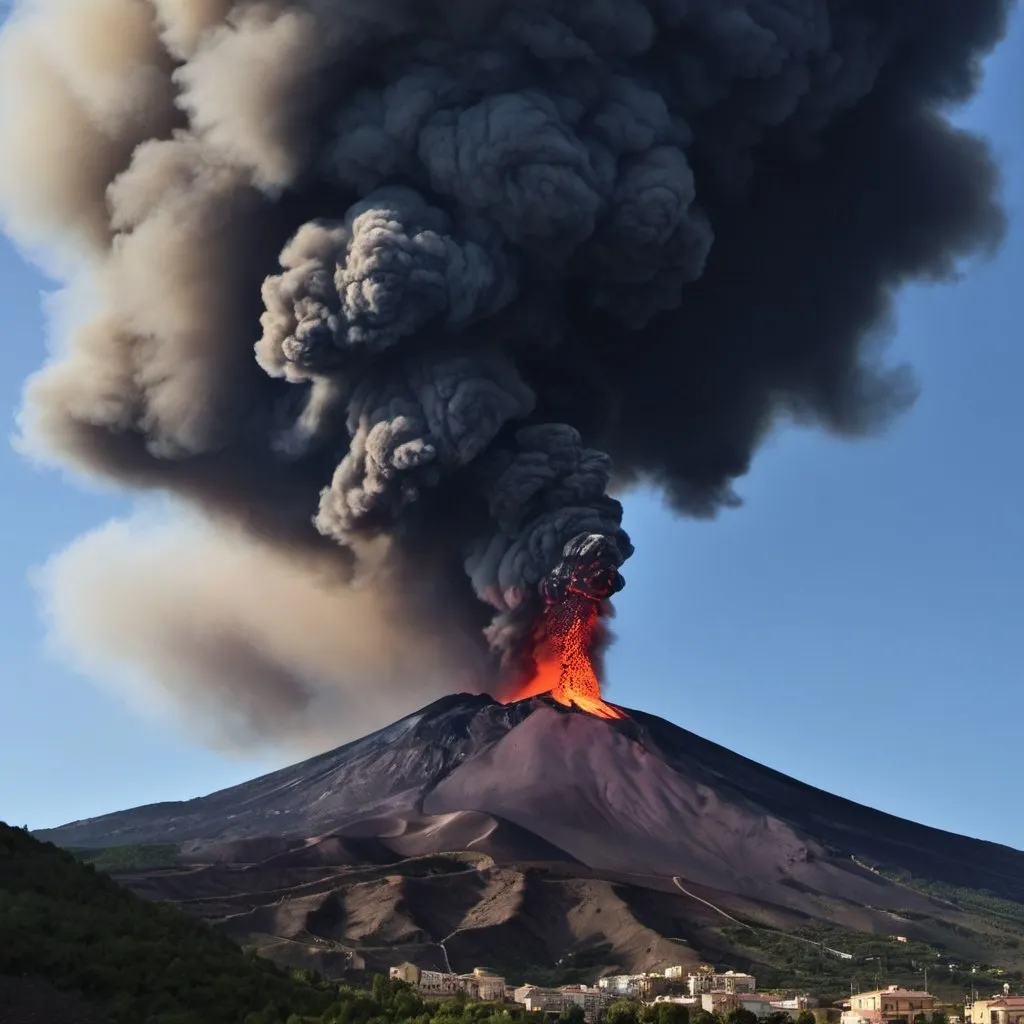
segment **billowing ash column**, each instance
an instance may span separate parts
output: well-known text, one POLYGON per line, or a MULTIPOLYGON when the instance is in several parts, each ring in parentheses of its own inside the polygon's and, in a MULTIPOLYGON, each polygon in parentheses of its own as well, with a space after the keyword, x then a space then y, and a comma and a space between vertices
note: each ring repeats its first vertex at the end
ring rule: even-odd
POLYGON ((618 569, 626 558, 613 539, 601 534, 581 534, 569 541, 563 549, 561 560, 541 582, 540 591, 546 603, 554 604, 566 599, 571 595, 600 604, 610 599, 625 586, 625 579, 618 569))
MULTIPOLYGON (((301 567, 307 599, 285 599, 270 585, 244 616, 211 599, 208 607, 154 602, 168 626, 135 630, 108 658, 154 662, 135 637, 149 635, 174 680, 181 635, 229 636, 259 664, 269 707, 290 706, 325 663, 349 666, 352 645, 309 613, 331 589, 387 593, 387 631, 442 638, 452 652, 472 637, 474 674, 490 690, 523 673, 538 631, 591 640, 631 550, 611 477, 655 484, 678 511, 706 516, 739 503, 733 487, 776 420, 819 426, 846 437, 873 431, 913 401, 913 380, 880 362, 878 339, 902 283, 952 276, 963 258, 1000 240, 999 176, 982 141, 952 125, 948 112, 975 92, 980 60, 1004 34, 1011 0, 46 0, 21 0, 0 40, 0 212, 29 245, 59 244, 86 319, 28 387, 23 423, 38 451, 137 487, 173 492, 261 552, 301 567), (316 664, 298 686, 287 657, 266 654, 264 614, 316 664)), ((94 635, 121 635, 103 625, 126 619, 114 601, 94 635)), ((211 657, 199 682, 224 675, 211 657)))

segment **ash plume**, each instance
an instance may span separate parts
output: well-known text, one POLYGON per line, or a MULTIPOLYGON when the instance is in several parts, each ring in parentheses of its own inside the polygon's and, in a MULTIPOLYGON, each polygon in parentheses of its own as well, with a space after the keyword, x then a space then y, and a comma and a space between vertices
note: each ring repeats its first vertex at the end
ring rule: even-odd
MULTIPOLYGON (((975 93, 981 59, 1004 35, 1010 0, 177 0, 27 0, 15 9, 0 38, 0 202, 9 232, 36 250, 58 252, 61 271, 92 297, 92 312, 27 387, 22 428, 32 451, 133 488, 168 492, 275 557, 317 567, 339 593, 387 586, 389 616, 415 626, 443 614, 448 632, 476 636, 492 667, 483 682, 492 688, 523 672, 545 580, 561 576, 563 555, 597 543, 614 575, 633 550, 611 487, 640 479, 657 483, 680 512, 706 516, 739 502, 734 487, 772 423, 783 417, 852 437, 880 428, 914 399, 912 375, 879 359, 896 289, 908 280, 951 278, 962 258, 997 246, 1003 230, 998 174, 983 141, 950 125, 949 110, 975 93)), ((268 583, 263 593, 285 623, 302 618, 268 583)), ((331 649, 342 664, 350 655, 340 634, 331 649)), ((175 619, 181 613, 157 601, 153 613, 175 619)))
POLYGON ((116 688, 144 711, 167 714, 199 728, 202 740, 225 749, 245 749, 270 736, 305 753, 360 736, 406 712, 411 699, 425 704, 456 687, 468 691, 477 689, 482 670, 471 644, 446 627, 445 620, 417 624, 395 613, 397 598, 379 578, 372 587, 333 587, 315 565, 195 521, 150 522, 136 519, 113 522, 84 536, 51 560, 37 576, 56 654, 73 658, 81 668, 116 688))

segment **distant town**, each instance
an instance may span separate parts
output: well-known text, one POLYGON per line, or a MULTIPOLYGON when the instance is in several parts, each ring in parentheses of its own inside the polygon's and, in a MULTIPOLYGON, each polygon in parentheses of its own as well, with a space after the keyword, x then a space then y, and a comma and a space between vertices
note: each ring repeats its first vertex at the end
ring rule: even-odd
POLYGON ((822 1007, 807 993, 758 992, 755 975, 731 970, 719 972, 704 964, 696 972, 679 965, 666 967, 662 972, 605 976, 592 985, 581 984, 547 987, 526 982, 517 985, 482 967, 465 974, 426 970, 408 962, 390 968, 390 979, 408 984, 424 997, 449 998, 461 995, 468 1000, 516 1004, 531 1013, 568 1021, 574 1018, 593 1024, 606 1018, 616 1002, 630 1000, 648 1006, 677 1006, 686 1011, 675 1017, 676 1023, 705 1017, 740 1024, 769 1020, 782 1024, 788 1019, 806 1024, 1024 1024, 1024 995, 1011 995, 1007 984, 1001 994, 954 1005, 944 1004, 928 992, 901 988, 897 985, 853 994, 839 1006, 822 1007))

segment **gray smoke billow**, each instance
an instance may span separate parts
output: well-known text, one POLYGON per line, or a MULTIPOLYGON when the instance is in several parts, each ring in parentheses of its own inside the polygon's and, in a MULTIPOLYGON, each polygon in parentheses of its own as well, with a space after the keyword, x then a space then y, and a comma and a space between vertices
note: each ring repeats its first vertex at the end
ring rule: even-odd
MULTIPOLYGON (((22 422, 33 451, 131 487, 171 493, 247 541, 252 561, 293 559, 321 590, 387 587, 387 612, 414 636, 475 637, 487 663, 482 686, 522 672, 544 585, 564 555, 591 545, 617 569, 633 550, 610 486, 653 480, 681 512, 705 516, 738 502, 733 486, 774 421, 783 416, 848 436, 875 430, 914 399, 913 377, 878 359, 896 288, 908 280, 950 278, 962 257, 997 246, 1003 227, 998 174, 983 141, 950 125, 949 110, 975 93, 981 59, 1003 36, 1012 0, 37 0, 26 0, 9 19, 0 42, 0 203, 13 236, 53 258, 89 308, 61 351, 28 383, 22 422)), ((274 589, 268 572, 264 600, 300 647, 311 618, 274 589)), ((262 672, 252 643, 248 670, 283 701, 278 660, 262 672)), ((205 608, 211 637, 231 615, 223 592, 205 608)), ((339 620, 333 648, 344 663, 352 632, 339 620)), ((175 608, 156 600, 154 612, 173 620, 175 608)), ((114 617, 130 586, 105 608, 114 617)))

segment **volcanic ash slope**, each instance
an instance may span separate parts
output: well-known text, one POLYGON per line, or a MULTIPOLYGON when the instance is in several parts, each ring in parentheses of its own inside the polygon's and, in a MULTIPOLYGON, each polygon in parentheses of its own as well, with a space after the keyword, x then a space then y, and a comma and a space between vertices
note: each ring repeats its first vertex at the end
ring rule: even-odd
MULTIPOLYGON (((190 801, 152 805, 66 825, 42 835, 65 846, 100 847, 172 842, 181 853, 178 869, 122 872, 120 880, 144 896, 176 903, 283 962, 339 973, 354 948, 376 969, 405 960, 464 969, 484 961, 515 974, 584 954, 607 970, 645 970, 708 958, 740 964, 764 956, 733 934, 741 921, 778 936, 815 924, 865 933, 909 936, 955 957, 1015 968, 1006 923, 886 878, 892 871, 1024 902, 1024 853, 905 821, 817 790, 642 712, 614 722, 568 710, 543 697, 504 706, 484 696, 451 696, 357 742, 235 787, 190 801)), ((1024 939, 1024 917, 1011 937, 1024 939)))
POLYGON ((567 710, 542 697, 504 706, 485 696, 462 695, 443 699, 385 729, 333 751, 210 796, 184 802, 153 805, 77 822, 40 834, 66 846, 104 846, 175 841, 196 856, 218 843, 331 835, 378 842, 402 857, 463 848, 489 849, 502 860, 570 861, 607 873, 683 878, 698 884, 763 899, 785 880, 860 902, 875 888, 879 878, 858 864, 901 868, 921 877, 990 890, 1009 898, 1024 899, 1024 853, 914 824, 814 789, 657 718, 637 711, 617 722, 567 710))

